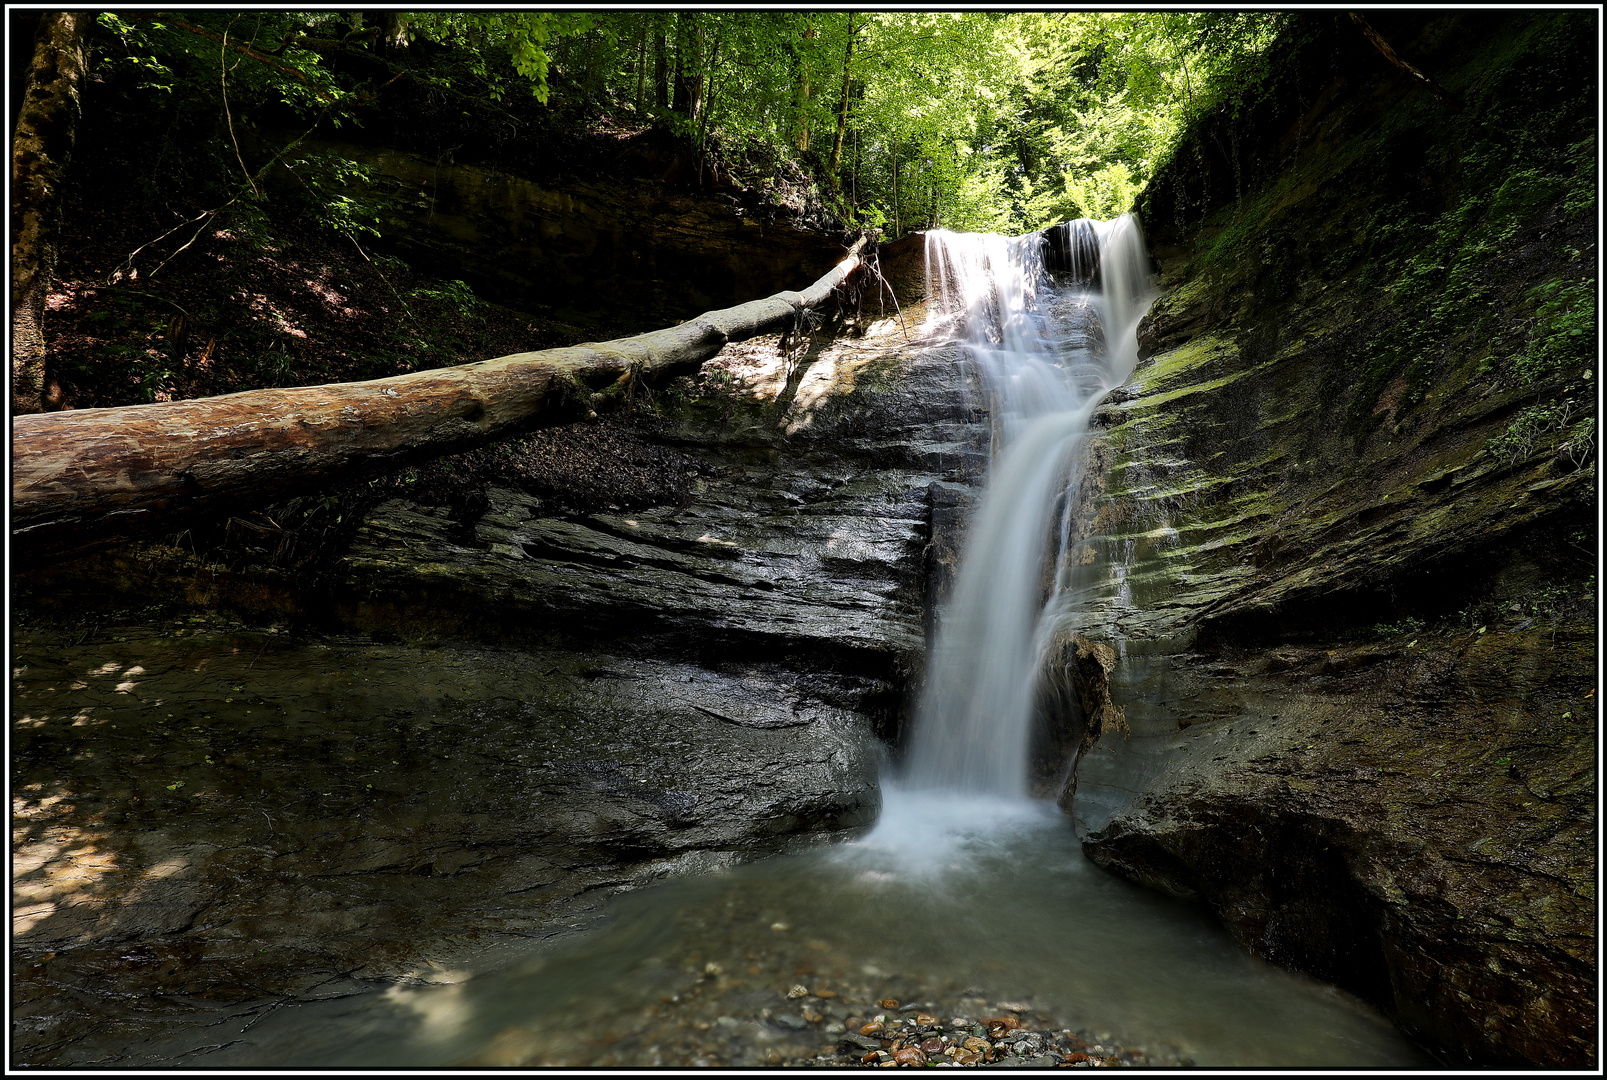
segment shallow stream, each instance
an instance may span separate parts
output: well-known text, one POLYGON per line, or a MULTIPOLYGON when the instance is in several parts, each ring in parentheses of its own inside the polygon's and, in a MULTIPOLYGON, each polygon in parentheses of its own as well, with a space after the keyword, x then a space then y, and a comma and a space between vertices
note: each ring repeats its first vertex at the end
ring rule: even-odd
POLYGON ((868 1022, 901 1012, 875 1003, 889 1000, 943 1018, 983 1018, 1009 1012, 1034 1027, 1078 1032, 1094 1051, 1135 1065, 1409 1067, 1431 1064, 1375 1012, 1331 987, 1275 968, 1243 953, 1202 909, 1115 879, 1083 858, 1066 818, 1045 803, 940 798, 890 790, 881 823, 860 841, 762 861, 624 895, 595 932, 522 954, 502 952, 491 970, 443 972, 452 982, 279 1009, 211 1028, 200 1055, 195 1034, 171 1048, 175 1061, 206 1066, 745 1065, 800 1063, 832 1051, 846 1021, 868 1022))

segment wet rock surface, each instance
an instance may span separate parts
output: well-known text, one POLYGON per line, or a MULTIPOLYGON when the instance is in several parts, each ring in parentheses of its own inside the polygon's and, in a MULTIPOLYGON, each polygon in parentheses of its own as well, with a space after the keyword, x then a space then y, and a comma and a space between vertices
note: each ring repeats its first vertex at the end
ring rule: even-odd
POLYGON ((1581 630, 1569 633, 1488 634, 1327 650, 1289 649, 1224 658, 1177 657, 1166 684, 1187 694, 1188 706, 1173 709, 1189 726, 1141 727, 1124 739, 1108 737, 1086 760, 1078 823, 1090 858, 1111 871, 1172 893, 1206 899, 1244 946, 1281 964, 1328 979, 1387 1009, 1402 1027, 1451 1060, 1581 1060, 1591 1053, 1595 923, 1594 875, 1595 767, 1588 668, 1594 636, 1581 630))
MULTIPOLYGON (((1182 154, 1151 194, 1165 212, 1146 222, 1167 290, 1138 331, 1144 361, 1100 412, 1088 554, 1102 570, 1081 631, 1118 651, 1110 683, 1130 730, 1105 737, 1078 762, 1074 808, 1089 856, 1130 879, 1205 899, 1251 951, 1355 990, 1450 1063, 1585 1065, 1595 1058, 1594 939, 1595 678, 1593 460, 1557 451, 1560 427, 1521 453, 1496 451, 1535 388, 1505 373, 1527 347, 1527 299, 1541 283, 1593 279, 1596 252, 1580 218, 1555 199, 1468 233, 1412 365, 1390 352, 1416 318, 1402 268, 1449 241, 1438 206, 1405 232, 1397 261, 1356 240, 1355 226, 1391 199, 1401 177, 1357 164, 1412 154, 1468 155, 1478 136, 1395 84, 1369 102, 1346 92, 1323 58, 1350 39, 1315 35, 1308 60, 1289 67, 1317 104, 1248 129, 1243 190, 1182 154), (1482 289, 1505 298, 1488 318, 1473 306, 1482 289), (1183 191, 1211 191, 1208 206, 1182 206, 1183 191)), ((1453 87, 1551 62, 1524 44, 1530 23, 1411 16, 1400 31, 1453 87)), ((1426 177, 1412 188, 1484 211, 1475 191, 1426 177)))
POLYGON ((890 319, 862 340, 795 342, 785 354, 773 337, 726 350, 700 382, 673 387, 645 438, 665 448, 654 468, 690 463, 678 504, 581 512, 512 486, 438 504, 394 498, 364 511, 342 560, 315 582, 264 561, 216 560, 154 545, 32 575, 14 659, 16 1062, 31 1064, 164 1064, 149 1048, 225 1009, 311 1001, 429 976, 429 961, 577 929, 617 890, 848 834, 875 820, 881 735, 894 736, 907 679, 919 668, 933 486, 965 482, 977 440, 954 386, 964 376, 953 354, 919 354, 890 319))
MULTIPOLYGON (((784 848, 797 835, 829 836, 869 825, 879 804, 876 745, 861 715, 799 690, 799 672, 698 666, 589 655, 384 646, 360 639, 297 643, 280 634, 202 630, 175 636, 132 627, 103 641, 40 632, 17 640, 13 933, 21 979, 15 999, 20 1061, 82 1063, 72 1044, 93 1028, 104 1043, 109 1025, 133 1039, 201 1002, 295 1001, 353 992, 419 967, 421 956, 463 950, 503 936, 539 937, 571 929, 615 890, 784 848)), ((138 1052, 91 1060, 139 1062, 138 1052)))

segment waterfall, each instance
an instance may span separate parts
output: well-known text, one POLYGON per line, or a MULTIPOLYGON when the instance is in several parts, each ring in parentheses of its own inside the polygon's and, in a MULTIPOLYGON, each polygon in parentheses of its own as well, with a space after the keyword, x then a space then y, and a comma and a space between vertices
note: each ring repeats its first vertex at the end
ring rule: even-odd
POLYGON ((958 336, 981 373, 991 409, 993 452, 988 477, 963 543, 953 593, 940 615, 907 761, 904 785, 916 791, 949 791, 1017 799, 1026 797, 1029 746, 1041 651, 1051 627, 1055 596, 1070 583, 1058 568, 1068 532, 1056 518, 1064 496, 1077 485, 1076 466, 1092 412, 1106 393, 1126 380, 1136 362, 1136 326, 1153 296, 1142 237, 1136 218, 1124 216, 1109 223, 1084 219, 1016 238, 934 230, 926 238, 930 331, 958 336))

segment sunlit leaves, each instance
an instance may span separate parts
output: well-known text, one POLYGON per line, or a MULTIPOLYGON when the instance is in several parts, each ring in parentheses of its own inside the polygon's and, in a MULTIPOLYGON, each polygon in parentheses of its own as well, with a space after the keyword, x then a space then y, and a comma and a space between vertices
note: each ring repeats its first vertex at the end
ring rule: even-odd
MULTIPOLYGON (((561 107, 565 125, 667 130, 752 183, 806 171, 849 224, 883 223, 890 233, 929 227, 1023 231, 1080 215, 1109 217, 1122 212, 1170 154, 1194 117, 1261 92, 1259 55, 1293 16, 1275 12, 1073 12, 690 10, 525 11, 487 9, 396 13, 415 45, 379 52, 380 68, 504 112, 518 93, 561 107)), ((230 99, 243 106, 269 100, 336 123, 372 103, 379 78, 337 58, 378 46, 377 18, 362 12, 236 12, 196 10, 156 16, 102 15, 98 21, 120 43, 115 63, 139 71, 146 89, 168 89, 200 101, 226 74, 230 99), (185 31, 185 19, 206 33, 185 31)))
POLYGON ((508 83, 499 66, 505 61, 516 75, 527 81, 531 92, 539 101, 548 101, 549 43, 559 37, 584 33, 594 27, 595 21, 591 14, 517 11, 479 12, 435 12, 409 13, 409 26, 424 38, 456 45, 465 51, 470 69, 485 82, 486 91, 493 100, 502 99, 508 83))

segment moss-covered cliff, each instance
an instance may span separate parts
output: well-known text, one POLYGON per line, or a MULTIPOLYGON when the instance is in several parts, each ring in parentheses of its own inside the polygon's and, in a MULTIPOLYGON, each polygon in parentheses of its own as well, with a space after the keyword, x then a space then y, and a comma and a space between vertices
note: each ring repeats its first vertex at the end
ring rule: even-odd
POLYGON ((1396 51, 1446 88, 1448 104, 1387 62, 1342 14, 1315 14, 1277 48, 1263 98, 1211 118, 1140 200, 1165 291, 1139 332, 1145 361, 1101 415, 1099 512, 1090 540, 1108 568, 1091 621, 1126 651, 1113 676, 1131 731, 1107 736, 1079 764, 1074 808, 1090 855, 1114 871, 1181 893, 1202 894, 1250 949, 1354 989, 1452 1062, 1582 1064, 1594 1057, 1594 548, 1595 43, 1593 17, 1580 13, 1400 13, 1372 20, 1396 51))

